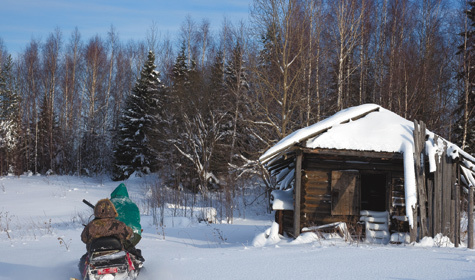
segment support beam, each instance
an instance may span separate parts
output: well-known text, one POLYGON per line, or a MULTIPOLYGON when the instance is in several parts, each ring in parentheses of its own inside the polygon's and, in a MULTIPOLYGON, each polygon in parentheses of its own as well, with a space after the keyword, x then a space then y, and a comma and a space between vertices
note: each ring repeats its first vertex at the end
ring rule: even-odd
POLYGON ((302 165, 302 161, 303 155, 301 150, 297 151, 296 163, 295 172, 295 185, 294 196, 295 194, 294 203, 294 238, 298 237, 300 233, 300 228, 301 196, 301 187, 302 165))
POLYGON ((460 191, 461 185, 460 164, 458 160, 457 160, 455 165, 455 172, 457 180, 455 186, 455 198, 454 196, 455 204, 455 247, 459 247, 460 241, 460 191))
POLYGON ((474 240, 473 236, 474 232, 474 221, 473 219, 474 215, 473 211, 474 203, 473 194, 474 196, 473 186, 469 186, 469 202, 467 211, 468 215, 468 238, 467 236, 468 242, 468 248, 470 249, 474 249, 474 240))
MULTIPOLYGON (((421 121, 419 124, 416 119, 414 122, 413 138, 414 136, 414 150, 415 170, 417 189, 418 202, 420 218, 420 234, 419 238, 424 238, 422 237, 428 236, 427 217, 427 213, 426 206, 427 201, 425 172, 424 167, 422 163, 424 160, 425 138, 426 132, 426 125, 421 121)), ((417 209, 414 212, 414 223, 417 224, 417 209)), ((411 231, 411 239, 413 235, 411 231)), ((416 240, 411 240, 411 242, 415 241, 416 240)))

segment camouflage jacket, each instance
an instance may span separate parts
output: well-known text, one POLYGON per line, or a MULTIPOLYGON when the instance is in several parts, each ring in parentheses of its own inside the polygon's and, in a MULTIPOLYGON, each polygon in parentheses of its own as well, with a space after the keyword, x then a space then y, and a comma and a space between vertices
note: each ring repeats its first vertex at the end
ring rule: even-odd
POLYGON ((94 240, 101 237, 115 237, 119 239, 123 244, 125 240, 129 240, 133 233, 132 229, 122 222, 116 219, 117 215, 117 211, 112 203, 109 199, 102 199, 95 205, 94 211, 95 219, 88 224, 84 229, 81 235, 81 239, 84 243, 89 244, 94 240))

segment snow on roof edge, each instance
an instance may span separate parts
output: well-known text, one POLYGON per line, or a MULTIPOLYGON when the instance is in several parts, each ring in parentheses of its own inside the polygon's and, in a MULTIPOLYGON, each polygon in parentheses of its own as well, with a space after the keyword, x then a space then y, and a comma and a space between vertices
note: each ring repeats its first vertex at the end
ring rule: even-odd
POLYGON ((351 119, 360 117, 378 110, 382 107, 376 104, 364 104, 358 106, 347 108, 321 121, 307 127, 295 131, 282 139, 275 145, 267 150, 259 159, 260 164, 264 164, 290 147, 317 135, 329 129, 335 125, 351 120, 351 119))

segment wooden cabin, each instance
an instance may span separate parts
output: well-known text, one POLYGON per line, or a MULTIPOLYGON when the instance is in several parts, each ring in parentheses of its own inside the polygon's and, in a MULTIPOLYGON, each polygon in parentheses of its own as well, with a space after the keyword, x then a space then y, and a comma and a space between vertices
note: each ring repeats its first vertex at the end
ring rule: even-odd
POLYGON ((453 144, 426 130, 423 123, 411 122, 375 104, 366 104, 344 110, 320 122, 292 133, 262 155, 260 160, 268 172, 273 183, 272 201, 281 232, 296 237, 303 231, 316 230, 344 221, 351 233, 384 243, 391 241, 401 242, 400 237, 407 233, 411 241, 441 233, 449 237, 458 246, 461 237, 460 228, 461 212, 473 206, 468 205, 473 195, 467 195, 475 185, 475 159, 453 144))

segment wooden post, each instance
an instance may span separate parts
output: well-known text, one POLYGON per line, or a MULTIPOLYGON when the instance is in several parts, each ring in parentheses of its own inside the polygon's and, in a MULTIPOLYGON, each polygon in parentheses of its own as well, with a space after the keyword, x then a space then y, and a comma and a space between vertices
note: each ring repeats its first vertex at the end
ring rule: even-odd
POLYGON ((474 214, 473 211, 474 203, 473 194, 474 196, 473 186, 469 186, 469 200, 467 212, 468 214, 468 248, 470 249, 474 249, 474 241, 473 237, 474 231, 474 223, 473 218, 474 214))
MULTIPOLYGON (((441 184, 442 178, 442 164, 440 160, 439 161, 439 157, 436 153, 435 158, 436 156, 436 170, 434 173, 434 199, 433 203, 434 211, 434 215, 433 219, 434 225, 434 236, 439 233, 441 233, 441 216, 442 208, 441 210, 442 202, 442 186, 441 188, 442 182, 441 184)), ((438 139, 437 135, 434 136, 434 140, 437 144, 438 139)))
POLYGON ((455 247, 459 247, 460 241, 460 190, 461 186, 460 179, 461 181, 460 174, 460 165, 459 160, 457 160, 454 169, 455 169, 457 181, 455 187, 455 247))
POLYGON ((297 152, 295 172, 295 188, 294 192, 295 196, 294 203, 294 238, 298 237, 300 233, 300 219, 301 189, 301 181, 302 159, 303 155, 301 150, 298 150, 297 152))
MULTIPOLYGON (((452 200, 451 202, 452 193, 451 195, 452 187, 452 162, 451 158, 447 156, 447 145, 444 141, 444 151, 442 157, 444 163, 443 186, 443 216, 444 214, 443 222, 444 220, 443 228, 443 232, 444 236, 451 237, 452 235, 451 218, 452 200)), ((450 240, 453 241, 453 239, 450 240)))
POLYGON ((410 242, 417 242, 417 233, 418 229, 417 222, 417 205, 416 208, 412 208, 413 221, 413 225, 414 226, 410 227, 410 242))
POLYGON ((278 210, 276 211, 277 217, 277 218, 279 226, 279 234, 282 235, 283 235, 283 211, 285 210, 278 210))
POLYGON ((457 220, 456 213, 456 164, 454 160, 450 157, 450 174, 451 198, 451 218, 450 223, 451 233, 450 237, 452 242, 455 244, 456 242, 456 231, 457 233, 456 224, 456 218, 457 220))
POLYGON ((434 190, 434 184, 433 180, 428 180, 427 182, 427 186, 428 206, 428 232, 429 236, 433 237, 435 236, 434 231, 434 193, 433 188, 434 190))
MULTIPOLYGON (((425 147, 425 136, 426 128, 425 124, 421 120, 420 125, 415 119, 414 124, 414 129, 413 133, 414 141, 414 154, 416 182, 417 185, 418 203, 420 215, 420 238, 427 236, 427 215, 426 206, 427 200, 425 180, 425 173, 424 166, 421 164, 424 159, 422 155, 423 151, 425 147)), ((415 209, 414 222, 416 225, 417 221, 417 209, 415 209)), ((412 232, 411 237, 412 239, 412 232)))

